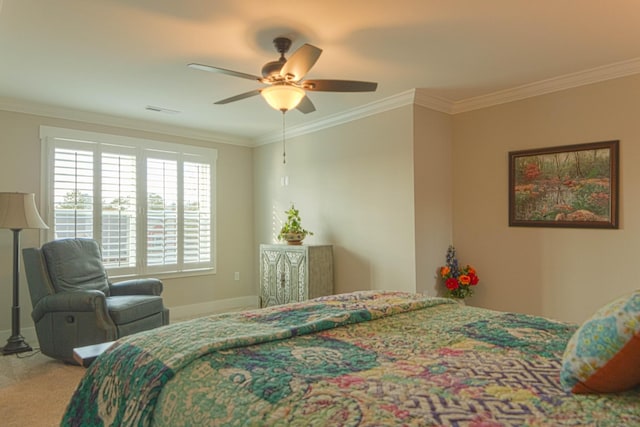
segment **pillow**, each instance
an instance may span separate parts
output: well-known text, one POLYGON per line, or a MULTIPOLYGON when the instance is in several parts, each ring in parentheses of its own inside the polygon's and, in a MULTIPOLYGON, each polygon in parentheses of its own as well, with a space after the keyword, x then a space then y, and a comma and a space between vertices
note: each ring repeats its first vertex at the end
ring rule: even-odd
POLYGON ((563 388, 574 393, 603 393, 624 391, 640 385, 640 289, 616 300, 601 308, 576 331, 569 341, 564 353, 560 376, 560 381, 563 388))

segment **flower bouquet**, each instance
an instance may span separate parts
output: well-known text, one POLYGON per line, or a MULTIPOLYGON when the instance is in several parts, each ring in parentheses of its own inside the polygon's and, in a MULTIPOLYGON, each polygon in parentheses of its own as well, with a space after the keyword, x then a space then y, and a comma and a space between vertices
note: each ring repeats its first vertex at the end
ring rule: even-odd
POLYGON ((468 264, 464 268, 459 267, 454 246, 449 246, 446 257, 446 265, 440 268, 440 275, 447 289, 447 296, 452 298, 463 299, 472 296, 474 291, 474 287, 479 283, 479 279, 474 268, 468 264))

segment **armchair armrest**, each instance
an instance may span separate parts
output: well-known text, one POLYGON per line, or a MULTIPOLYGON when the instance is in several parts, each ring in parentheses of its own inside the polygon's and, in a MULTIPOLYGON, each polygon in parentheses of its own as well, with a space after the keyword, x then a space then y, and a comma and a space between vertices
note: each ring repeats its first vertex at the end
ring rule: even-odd
POLYGON ((110 284, 111 295, 115 296, 130 295, 151 295, 160 296, 163 290, 163 284, 159 279, 151 278, 147 278, 143 279, 133 279, 110 284))
POLYGON ((33 321, 37 322, 46 314, 52 312, 96 312, 97 316, 108 317, 105 294, 97 290, 87 290, 85 291, 63 292, 46 296, 40 299, 33 309, 32 314, 33 321))

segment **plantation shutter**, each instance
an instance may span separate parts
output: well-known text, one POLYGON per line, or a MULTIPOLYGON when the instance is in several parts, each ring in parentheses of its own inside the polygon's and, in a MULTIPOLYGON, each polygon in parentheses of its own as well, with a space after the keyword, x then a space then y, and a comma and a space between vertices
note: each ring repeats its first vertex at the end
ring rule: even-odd
POLYGON ((183 202, 184 210, 184 264, 193 264, 208 263, 211 259, 212 233, 211 202, 211 168, 209 164, 184 162, 184 198, 183 202))
POLYGON ((101 172, 102 240, 102 254, 105 267, 110 268, 132 268, 136 266, 136 228, 137 224, 136 155, 104 152, 101 157, 101 172))
POLYGON ((204 270, 215 271, 215 164, 218 153, 213 149, 56 128, 40 127, 43 144, 43 198, 45 206, 42 212, 50 228, 47 233, 48 240, 66 238, 92 238, 100 243, 104 264, 112 277, 154 273, 178 273, 204 270))
POLYGON ((157 158, 147 158, 146 174, 147 184, 147 265, 151 267, 159 265, 177 264, 178 260, 178 182, 177 161, 157 158))
POLYGON ((94 164, 94 152, 87 150, 79 150, 63 148, 56 148, 54 153, 53 194, 53 216, 55 235, 55 239, 70 238, 93 238, 93 218, 94 190, 93 186, 94 164))

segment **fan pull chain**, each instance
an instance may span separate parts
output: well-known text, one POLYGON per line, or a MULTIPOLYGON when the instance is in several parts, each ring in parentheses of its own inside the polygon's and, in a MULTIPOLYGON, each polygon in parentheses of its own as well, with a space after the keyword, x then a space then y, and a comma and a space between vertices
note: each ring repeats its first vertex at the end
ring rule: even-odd
POLYGON ((282 110, 282 133, 283 153, 283 164, 286 164, 286 152, 285 133, 285 116, 286 110, 282 110))

